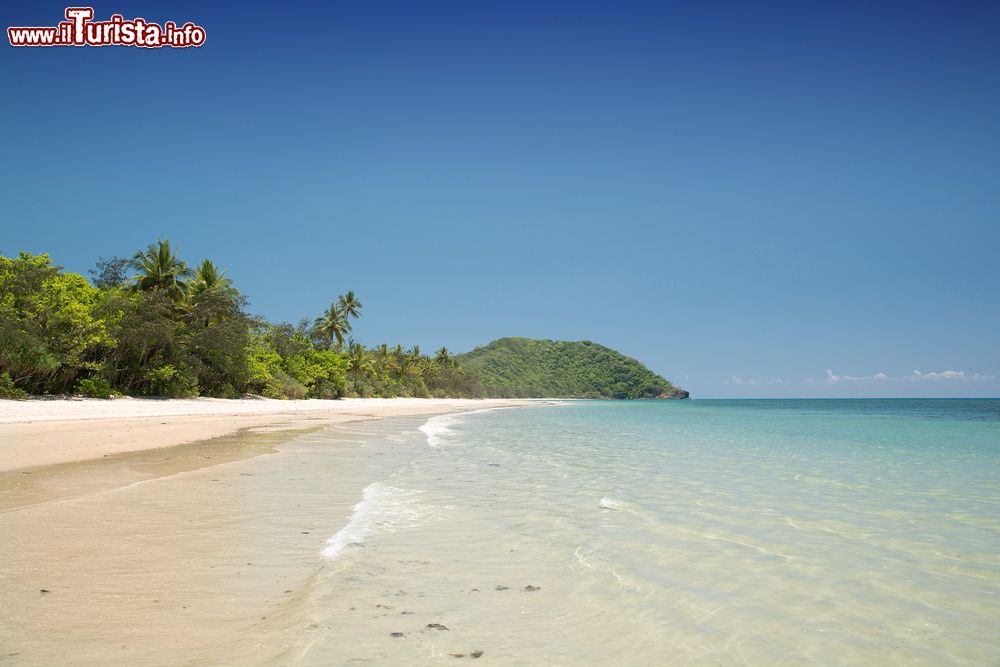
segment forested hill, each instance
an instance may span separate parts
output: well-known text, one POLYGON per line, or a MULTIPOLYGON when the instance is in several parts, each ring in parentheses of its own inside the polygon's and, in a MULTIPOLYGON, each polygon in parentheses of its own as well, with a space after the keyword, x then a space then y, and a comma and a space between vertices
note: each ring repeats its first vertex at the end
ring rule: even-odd
POLYGON ((572 342, 521 338, 503 338, 455 357, 459 364, 474 375, 488 395, 500 397, 548 397, 637 399, 660 398, 686 398, 688 393, 678 389, 666 379, 652 372, 638 361, 606 347, 589 341, 572 342))

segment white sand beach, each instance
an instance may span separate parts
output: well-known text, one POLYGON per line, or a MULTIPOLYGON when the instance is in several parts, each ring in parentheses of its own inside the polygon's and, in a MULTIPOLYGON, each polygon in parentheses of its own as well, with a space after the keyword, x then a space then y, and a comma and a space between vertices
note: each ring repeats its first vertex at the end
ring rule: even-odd
POLYGON ((210 399, 146 399, 124 398, 113 400, 52 398, 26 400, 0 400, 0 471, 11 470, 93 459, 115 454, 171 446, 219 437, 244 429, 259 431, 289 430, 380 418, 440 413, 527 404, 529 401, 449 399, 352 399, 334 400, 210 399))

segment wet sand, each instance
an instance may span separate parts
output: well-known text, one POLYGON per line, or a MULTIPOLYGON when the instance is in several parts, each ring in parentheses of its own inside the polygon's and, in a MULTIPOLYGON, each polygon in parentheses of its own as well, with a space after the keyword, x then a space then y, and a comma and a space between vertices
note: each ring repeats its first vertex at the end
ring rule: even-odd
POLYGON ((0 664, 24 665, 191 664, 285 664, 289 646, 302 640, 301 600, 309 593, 326 539, 349 519, 363 487, 383 464, 381 453, 367 450, 363 442, 372 434, 413 433, 425 415, 522 404, 514 401, 473 401, 396 400, 343 402, 302 411, 235 413, 229 405, 193 406, 207 415, 175 414, 188 407, 161 401, 173 414, 135 415, 151 407, 141 402, 129 417, 93 417, 108 404, 84 402, 71 419, 53 419, 25 401, 21 422, 12 416, 8 401, 0 411, 0 447, 4 471, 0 475, 0 664), (285 456, 287 452, 308 452, 309 456, 285 456))

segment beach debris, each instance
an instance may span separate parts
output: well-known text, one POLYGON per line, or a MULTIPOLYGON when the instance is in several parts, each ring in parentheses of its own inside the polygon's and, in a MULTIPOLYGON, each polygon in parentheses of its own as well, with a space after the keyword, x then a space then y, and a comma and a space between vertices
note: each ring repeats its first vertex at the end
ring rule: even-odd
POLYGON ((499 591, 509 590, 511 588, 510 587, 503 585, 497 585, 494 590, 499 591))
POLYGON ((46 589, 40 589, 40 593, 46 594, 51 592, 50 590, 46 589))
POLYGON ((470 657, 474 659, 477 659, 481 657, 484 653, 485 652, 481 650, 477 650, 470 653, 470 657))
POLYGON ((405 637, 405 633, 401 632, 394 632, 390 633, 390 636, 396 638, 401 638, 405 637))
POLYGON ((400 614, 403 615, 411 615, 415 613, 416 612, 408 611, 401 611, 400 614))
POLYGON ((458 658, 464 658, 466 654, 462 653, 451 653, 449 654, 451 657, 458 658))
POLYGON ((524 587, 520 590, 527 592, 534 592, 542 589, 540 588, 542 587, 532 585, 528 585, 524 587))
POLYGON ((431 623, 426 626, 429 629, 436 629, 440 631, 446 631, 450 629, 443 624, 435 623, 431 623))

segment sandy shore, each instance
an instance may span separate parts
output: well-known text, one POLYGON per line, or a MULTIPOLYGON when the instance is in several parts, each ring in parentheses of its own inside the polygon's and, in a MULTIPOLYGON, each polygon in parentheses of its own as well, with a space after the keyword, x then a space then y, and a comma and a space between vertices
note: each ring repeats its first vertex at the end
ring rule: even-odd
POLYGON ((125 399, 113 400, 79 399, 37 399, 22 401, 0 400, 0 472, 94 459, 116 454, 160 448, 216 438, 249 429, 255 431, 292 430, 387 417, 433 414, 496 407, 523 405, 531 401, 447 399, 364 399, 283 401, 266 399, 244 400, 207 399, 125 399))
POLYGON ((406 466, 415 453, 433 452, 417 428, 431 415, 531 404, 539 402, 412 399, 364 399, 332 401, 211 400, 62 400, 0 401, 0 534, 4 535, 0 575, 0 663, 13 665, 204 664, 263 665, 288 664, 320 629, 312 616, 329 607, 321 580, 331 572, 321 555, 327 540, 349 522, 367 486, 406 466))

